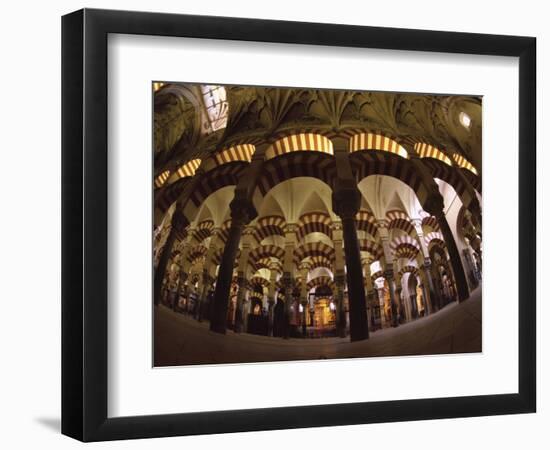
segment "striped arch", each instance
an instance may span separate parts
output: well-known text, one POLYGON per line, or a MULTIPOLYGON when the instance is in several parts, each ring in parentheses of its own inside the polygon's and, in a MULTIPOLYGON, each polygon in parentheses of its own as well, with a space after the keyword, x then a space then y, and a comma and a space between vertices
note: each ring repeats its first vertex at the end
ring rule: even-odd
POLYGON ((321 212, 310 212, 302 215, 299 219, 297 224, 298 226, 298 235, 299 239, 303 239, 308 234, 316 232, 324 234, 328 237, 332 239, 332 219, 327 213, 321 212))
POLYGON ((449 157, 443 152, 437 148, 433 146, 426 143, 417 143, 413 146, 415 150, 421 158, 430 158, 435 159, 441 161, 447 165, 452 167, 452 163, 449 157))
POLYGON ((361 266, 369 271, 370 267, 370 264, 375 261, 375 259, 373 255, 369 253, 367 253, 361 255, 361 266))
POLYGON ((219 232, 219 237, 221 241, 225 244, 227 241, 229 235, 229 231, 231 227, 231 219, 227 219, 229 220, 224 221, 221 226, 219 232))
POLYGON ((427 246, 430 251, 433 247, 437 247, 442 249, 446 249, 446 245, 443 237, 441 233, 439 232, 432 232, 428 233, 424 238, 427 246))
POLYGON ((318 268, 326 268, 332 271, 333 269, 333 262, 327 257, 319 255, 319 256, 308 257, 309 269, 310 271, 315 269, 318 268))
POLYGON ((239 144, 223 150, 215 154, 214 154, 212 158, 214 162, 216 167, 232 162, 237 161, 251 162, 253 155, 255 151, 255 146, 252 144, 239 144))
POLYGON ((170 176, 170 170, 166 170, 159 174, 154 180, 154 185, 157 189, 163 186, 170 176))
POLYGON ((231 146, 216 152, 203 162, 202 167, 206 172, 225 164, 238 161, 250 163, 255 150, 255 145, 248 143, 244 143, 231 146))
POLYGON ((364 150, 377 150, 392 153, 404 158, 408 158, 408 152, 394 140, 386 136, 370 133, 360 133, 351 137, 349 143, 349 150, 351 153, 364 150))
POLYGON ((406 213, 400 210, 391 210, 386 213, 386 218, 387 226, 389 230, 398 229, 404 232, 409 235, 414 235, 415 229, 410 219, 406 213))
POLYGON ((196 227, 193 233, 193 239, 200 244, 206 239, 211 236, 214 225, 213 220, 207 219, 200 222, 196 227))
POLYGON ((255 275, 249 280, 249 284, 252 285, 262 286, 264 288, 269 288, 270 282, 269 280, 261 276, 255 275))
POLYGON ((371 262, 379 259, 383 257, 383 249, 380 245, 375 242, 368 239, 360 239, 360 251, 369 253, 373 258, 371 262))
POLYGON ((333 146, 332 141, 323 135, 311 133, 300 133, 284 137, 273 143, 266 151, 266 161, 288 153, 300 151, 314 151, 324 153, 329 155, 333 155, 333 146))
POLYGON ((444 181, 453 187, 463 204, 467 204, 468 205, 471 199, 466 186, 463 180, 458 173, 459 168, 449 166, 435 159, 427 159, 423 161, 424 165, 428 168, 433 178, 437 178, 444 181))
POLYGON ((460 169, 463 173, 468 181, 476 191, 480 194, 481 194, 482 190, 482 185, 480 177, 469 171, 465 169, 460 169))
MULTIPOLYGON (((224 247, 220 247, 222 248, 217 249, 212 256, 212 263, 216 266, 220 265, 222 257, 223 257, 224 247)), ((241 252, 240 248, 237 252, 234 263, 233 267, 236 268, 238 265, 241 253, 241 252)))
POLYGON ((249 260, 250 264, 254 266, 256 263, 258 261, 265 258, 273 258, 281 260, 284 258, 284 254, 285 252, 283 248, 273 245, 263 245, 255 248, 250 252, 249 256, 249 260))
POLYGON ((260 242, 264 239, 271 236, 275 235, 280 236, 285 236, 284 229, 286 222, 284 218, 285 217, 272 215, 263 217, 257 220, 255 228, 255 236, 258 242, 260 242))
POLYGON ((333 281, 330 277, 326 276, 319 276, 317 277, 312 279, 307 283, 307 287, 308 291, 312 289, 316 288, 320 286, 324 286, 329 287, 334 293, 335 289, 335 286, 333 281))
POLYGON ((316 178, 332 187, 334 179, 336 175, 336 168, 333 156, 318 152, 295 152, 264 162, 261 175, 258 181, 257 188, 263 197, 276 185, 287 180, 298 177, 311 177, 316 178))
POLYGON ((439 224, 437 220, 434 216, 428 215, 426 215, 426 216, 422 218, 422 227, 429 227, 431 230, 438 231, 440 230, 439 224))
POLYGON ((467 170, 476 175, 478 175, 478 173, 476 169, 467 159, 460 155, 456 153, 455 152, 452 156, 452 157, 455 162, 459 167, 467 170))
POLYGON ((201 178, 190 198, 192 204, 197 208, 203 203, 210 194, 226 186, 237 185, 238 180, 243 176, 245 169, 248 165, 246 162, 236 161, 216 168, 206 173, 201 178))
POLYGON ((398 236, 391 242, 390 247, 393 253, 395 258, 406 258, 412 260, 417 256, 420 250, 420 247, 417 241, 413 238, 407 235, 402 236, 398 236))
POLYGON ((251 289, 249 295, 250 298, 259 300, 261 302, 263 299, 263 293, 260 293, 256 291, 253 289, 251 289))
POLYGON ((164 213, 168 210, 171 205, 178 200, 190 178, 185 178, 179 180, 176 182, 166 186, 162 189, 156 190, 155 195, 154 204, 157 209, 164 213))
POLYGON ((204 259, 206 255, 208 250, 204 245, 200 244, 196 246, 188 253, 187 258, 188 262, 192 264, 194 264, 202 259, 204 259))
POLYGON ((356 226, 357 230, 361 230, 369 234, 374 237, 378 237, 378 229, 375 217, 372 213, 366 210, 360 210, 356 216, 356 226))
POLYGON ((431 232, 424 236, 425 243, 429 246, 430 242, 435 239, 437 239, 443 242, 444 242, 444 240, 443 235, 439 232, 431 232))
POLYGON ((410 265, 406 265, 400 270, 398 274, 400 279, 405 273, 410 273, 416 276, 419 275, 419 272, 417 267, 410 265))
POLYGON ((294 254, 294 260, 297 266, 299 265, 301 261, 308 257, 322 256, 326 258, 330 261, 334 261, 335 253, 333 248, 322 242, 316 242, 314 243, 307 243, 300 246, 295 249, 294 254))
POLYGON ((201 163, 201 159, 194 159, 185 163, 181 166, 169 177, 168 182, 172 183, 182 178, 186 178, 194 176, 196 171, 201 163))
POLYGON ((371 275, 371 279, 373 282, 380 278, 385 278, 384 274, 382 270, 379 270, 371 275))
POLYGON ((356 152, 349 155, 349 158, 358 183, 368 176, 375 175, 383 175, 392 177, 398 179, 409 186, 416 194, 421 205, 424 205, 432 191, 426 185, 411 161, 387 152, 356 152))
POLYGON ((275 270, 280 274, 283 272, 282 267, 282 262, 278 259, 274 259, 270 257, 265 257, 258 260, 254 262, 253 267, 255 271, 262 269, 275 270))

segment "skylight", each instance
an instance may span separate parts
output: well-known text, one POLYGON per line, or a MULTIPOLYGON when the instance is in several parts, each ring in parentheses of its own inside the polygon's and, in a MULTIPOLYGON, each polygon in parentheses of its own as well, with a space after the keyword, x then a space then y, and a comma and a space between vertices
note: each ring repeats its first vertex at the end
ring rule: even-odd
POLYGON ((464 112, 460 112, 459 117, 460 123, 468 130, 471 124, 471 119, 469 115, 464 112))
POLYGON ((201 85, 201 90, 203 95, 203 99, 208 126, 207 132, 213 132, 225 128, 227 124, 228 110, 228 103, 226 97, 226 91, 223 86, 213 85, 201 85))

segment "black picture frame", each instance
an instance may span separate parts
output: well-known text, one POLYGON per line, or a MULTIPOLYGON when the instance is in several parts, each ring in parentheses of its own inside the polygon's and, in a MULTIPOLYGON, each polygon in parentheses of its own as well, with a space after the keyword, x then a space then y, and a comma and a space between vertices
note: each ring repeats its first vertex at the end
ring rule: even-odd
POLYGON ((62 433, 83 441, 91 441, 341 425, 535 412, 536 402, 536 38, 525 37, 265 20, 84 9, 62 17, 62 433), (519 384, 517 393, 444 398, 437 398, 206 412, 109 418, 107 414, 107 249, 107 37, 109 33, 248 41, 489 55, 515 56, 519 58, 519 233, 520 237, 519 254, 518 328, 519 332, 519 384))

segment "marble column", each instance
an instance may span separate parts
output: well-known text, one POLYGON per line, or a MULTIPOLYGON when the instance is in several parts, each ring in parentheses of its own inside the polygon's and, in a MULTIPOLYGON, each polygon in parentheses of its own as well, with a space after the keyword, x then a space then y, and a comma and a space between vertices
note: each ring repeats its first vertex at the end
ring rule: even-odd
POLYGON ((189 223, 181 211, 177 207, 172 216, 171 224, 171 228, 160 257, 158 265, 155 271, 154 282, 154 305, 156 306, 160 303, 161 291, 162 286, 168 262, 170 258, 174 244, 178 234, 183 232, 185 228, 189 223))
POLYGON ((390 297, 391 315, 391 323, 392 327, 396 327, 399 325, 398 320, 398 306, 396 289, 395 285, 394 274, 393 269, 387 269, 384 273, 384 275, 388 284, 390 297))
POLYGON ((369 335, 364 286, 359 243, 357 236, 355 221, 355 217, 359 209, 361 200, 361 194, 356 185, 349 182, 349 180, 338 180, 332 198, 332 206, 335 213, 340 217, 342 224, 348 292, 349 305, 350 337, 351 341, 355 341, 368 339, 369 335))
POLYGON ((290 338, 291 316, 293 297, 292 293, 293 291, 293 280, 291 274, 288 272, 284 272, 282 280, 282 287, 284 294, 284 313, 283 338, 286 339, 290 338))
POLYGON ((336 321, 337 335, 340 337, 346 337, 346 326, 345 307, 344 303, 345 277, 343 271, 335 274, 334 280, 336 291, 335 299, 336 307, 336 321))
POLYGON ((455 280, 457 286, 458 296, 460 301, 466 300, 469 296, 469 291, 466 277, 460 254, 450 227, 443 211, 439 211, 436 215, 449 254, 455 280))
POLYGON ((223 252, 214 294, 210 330, 216 332, 226 334, 229 296, 234 266, 239 246, 240 241, 245 225, 257 216, 257 212, 250 201, 236 196, 232 201, 230 205, 231 211, 231 225, 227 241, 223 252))
POLYGON ((202 277, 202 288, 200 294, 198 298, 197 317, 198 321, 202 322, 207 315, 208 310, 209 306, 208 296, 212 286, 214 279, 209 275, 208 270, 204 267, 202 277))
POLYGON ((268 292, 268 336, 273 336, 274 316, 274 308, 276 301, 276 286, 277 280, 278 268, 276 264, 272 264, 269 268, 270 272, 270 284, 268 292))
POLYGON ((424 274, 427 284, 429 299, 427 295, 426 302, 427 309, 426 314, 428 315, 434 312, 440 308, 441 303, 440 299, 439 292, 436 288, 434 283, 431 268, 431 263, 430 259, 425 259, 423 267, 424 274))
POLYGON ((243 331, 244 320, 243 317, 245 296, 246 294, 246 279, 243 273, 239 273, 237 281, 238 286, 236 306, 235 317, 234 332, 239 333, 243 331))
POLYGON ((290 335, 293 298, 294 278, 294 263, 293 259, 294 255, 294 250, 297 244, 297 238, 296 234, 298 230, 297 225, 292 223, 290 223, 285 226, 285 242, 284 247, 285 253, 283 259, 283 266, 282 287, 284 294, 284 315, 283 338, 288 339, 290 335))

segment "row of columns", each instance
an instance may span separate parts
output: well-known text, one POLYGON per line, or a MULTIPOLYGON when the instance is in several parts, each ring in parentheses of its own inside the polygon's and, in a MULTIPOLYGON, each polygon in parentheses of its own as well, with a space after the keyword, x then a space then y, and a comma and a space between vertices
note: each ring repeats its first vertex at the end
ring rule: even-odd
MULTIPOLYGON (((332 195, 333 210, 341 219, 341 229, 335 228, 335 252, 336 258, 335 275, 338 334, 345 335, 344 291, 344 275, 347 282, 351 342, 369 338, 369 331, 363 274, 355 220, 361 204, 361 194, 357 186, 351 167, 346 146, 335 146, 334 154, 337 172, 332 195)), ((213 299, 210 330, 220 333, 226 332, 229 297, 235 262, 245 227, 258 215, 251 199, 263 164, 263 154, 260 148, 255 154, 246 173, 239 182, 235 190, 235 195, 229 206, 231 211, 231 224, 219 267, 213 299)), ((468 297, 468 289, 458 250, 443 210, 443 201, 439 192, 434 190, 423 208, 436 217, 448 248, 457 285, 460 301, 468 297)), ((293 251, 297 242, 295 225, 289 225, 285 231, 285 255, 283 263, 282 288, 285 300, 285 337, 289 336, 293 279, 293 251)), ((155 273, 155 304, 157 304, 164 273, 176 235, 189 223, 177 207, 172 218, 172 226, 155 273)), ((397 326, 398 308, 398 296, 395 285, 393 264, 387 232, 382 226, 382 241, 386 266, 385 276, 389 287, 393 326, 397 326)), ((250 245, 245 241, 242 246, 242 252, 238 267, 239 292, 237 298, 236 330, 242 330, 242 313, 245 289, 245 271, 250 245)), ((429 256, 423 240, 420 226, 419 236, 424 258, 424 269, 430 292, 431 301, 437 295, 431 277, 429 256)), ((212 275, 206 266, 203 273, 203 290, 200 297, 202 303, 208 293, 207 288, 211 283, 212 275)), ((274 289, 270 289, 269 300, 272 312, 274 301, 274 289)), ((213 256, 208 251, 207 261, 213 256)))

